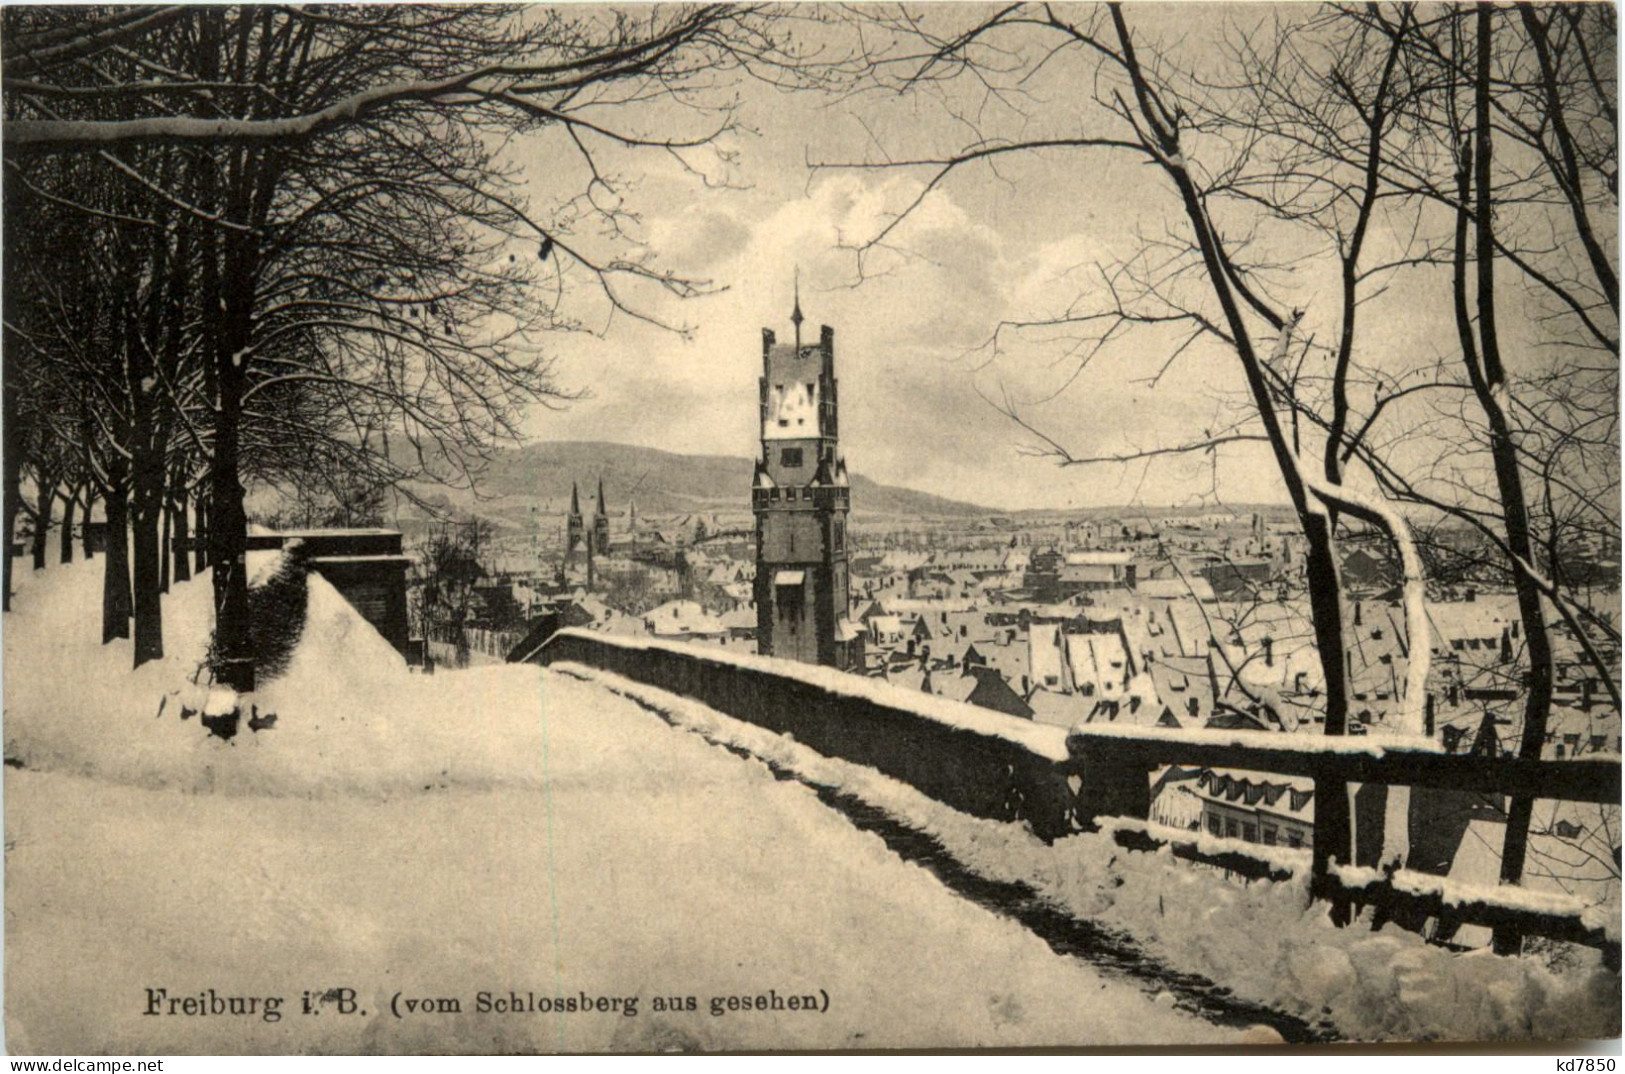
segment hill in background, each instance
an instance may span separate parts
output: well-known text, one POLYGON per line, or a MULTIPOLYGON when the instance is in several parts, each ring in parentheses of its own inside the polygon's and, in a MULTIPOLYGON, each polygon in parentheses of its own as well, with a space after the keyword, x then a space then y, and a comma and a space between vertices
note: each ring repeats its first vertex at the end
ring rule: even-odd
MULTIPOLYGON (((580 482, 583 512, 590 515, 599 476, 603 479, 607 505, 612 516, 622 516, 633 498, 642 517, 749 513, 753 459, 711 455, 688 455, 607 442, 547 441, 499 452, 480 478, 478 499, 469 491, 429 486, 416 490, 431 502, 448 504, 461 513, 478 513, 508 528, 525 528, 533 506, 548 515, 567 511, 572 481, 580 482)), ((851 474, 853 514, 859 521, 926 518, 962 519, 1001 514, 996 510, 900 487, 880 484, 858 474, 851 474)))

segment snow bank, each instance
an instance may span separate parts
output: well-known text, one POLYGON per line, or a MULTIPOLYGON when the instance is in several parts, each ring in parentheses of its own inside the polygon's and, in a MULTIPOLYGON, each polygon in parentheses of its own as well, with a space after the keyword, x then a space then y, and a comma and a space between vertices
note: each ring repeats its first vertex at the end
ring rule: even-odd
MULTIPOLYGON (((836 788, 935 838, 959 863, 988 878, 1026 884, 1051 905, 1133 935, 1153 957, 1231 988, 1237 995, 1313 1021, 1329 1019, 1344 1036, 1355 1039, 1460 1040, 1596 1038, 1617 1036, 1621 1024, 1620 977, 1604 969, 1599 951, 1577 949, 1560 973, 1533 955, 1505 959, 1486 952, 1454 953, 1391 924, 1374 931, 1361 923, 1340 930, 1331 924, 1324 904, 1309 901, 1306 869, 1287 882, 1232 882, 1220 871, 1180 863, 1167 848, 1155 854, 1124 851, 1107 832, 1070 836, 1048 847, 1021 825, 982 820, 957 812, 874 770, 819 755, 798 743, 670 693, 582 665, 562 663, 554 667, 656 707, 675 723, 718 743, 748 751, 821 786, 836 788)), ((1279 848, 1285 865, 1301 864, 1291 850, 1279 848)))
MULTIPOLYGON (((6 1041, 19 1054, 408 1054, 711 1050, 888 1049, 1230 1043, 1238 1036, 1054 952, 1028 929, 956 896, 790 780, 676 730, 633 702, 550 671, 525 666, 493 680, 477 671, 408 679, 400 692, 460 696, 479 717, 454 721, 484 756, 516 754, 541 781, 541 789, 510 786, 376 798, 247 797, 152 791, 56 773, 7 774, 6 1041), (285 997, 281 1018, 146 1017, 141 1000, 150 986, 177 998, 200 993, 285 997), (508 995, 636 997, 638 1013, 479 1012, 479 992, 507 1001, 508 995), (827 993, 826 1012, 711 1011, 712 998, 827 993), (352 987, 364 1015, 309 1017, 298 1013, 301 990, 352 987), (457 998, 462 1011, 397 1020, 387 1012, 394 994, 457 998), (694 1010, 660 1011, 654 998, 695 996, 694 1010), (522 720, 546 737, 509 738, 522 720)), ((433 758, 443 739, 399 744, 433 758)), ((313 769, 335 765, 333 754, 301 758, 313 769)))
MULTIPOLYGON (((166 657, 131 672, 131 643, 100 644, 101 560, 24 575, 5 624, 5 754, 30 768, 58 770, 144 786, 229 794, 306 795, 333 793, 387 795, 452 785, 534 784, 538 777, 534 761, 542 747, 539 676, 535 667, 501 667, 429 677, 410 674, 401 656, 326 580, 310 574, 304 628, 285 672, 245 699, 261 716, 276 715, 275 725, 254 732, 245 722, 229 742, 207 732, 196 716, 182 720, 180 711, 230 707, 230 696, 193 681, 204 662, 213 619, 210 574, 174 586, 164 600, 166 657)), ((279 554, 250 555, 251 576, 264 581, 278 568, 279 554)))

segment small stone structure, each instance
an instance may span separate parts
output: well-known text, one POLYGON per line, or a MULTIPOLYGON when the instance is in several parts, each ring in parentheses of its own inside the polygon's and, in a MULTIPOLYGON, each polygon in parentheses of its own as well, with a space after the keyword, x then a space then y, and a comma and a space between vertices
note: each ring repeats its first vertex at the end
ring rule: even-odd
POLYGON ((311 566, 338 590, 403 656, 407 654, 409 629, 405 578, 412 559, 403 553, 402 535, 399 531, 381 528, 358 528, 350 529, 318 529, 248 534, 247 550, 278 550, 292 540, 302 541, 311 566))

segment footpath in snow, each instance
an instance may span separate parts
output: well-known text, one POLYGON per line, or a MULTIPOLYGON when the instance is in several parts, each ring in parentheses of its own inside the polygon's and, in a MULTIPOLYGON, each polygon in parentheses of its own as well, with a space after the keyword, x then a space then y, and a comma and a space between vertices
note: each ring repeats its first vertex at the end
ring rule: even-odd
POLYGON ((286 673, 255 696, 277 725, 224 742, 177 715, 207 637, 208 577, 178 586, 165 602, 171 656, 131 674, 127 644, 96 645, 99 562, 29 576, 5 625, 6 752, 5 806, 7 1043, 14 1053, 558 1051, 1232 1042, 1240 1037, 1063 956, 1018 924, 966 901, 822 804, 812 790, 684 731, 602 685, 526 666, 415 676, 321 579, 312 578, 305 630, 286 673), (755 1004, 816 995, 824 1011, 754 1010, 755 1004), (258 1000, 253 1015, 212 1014, 217 999, 258 1000), (656 1010, 655 999, 677 999, 681 1010, 656 1010), (592 1012, 553 1009, 589 1000, 592 1012))

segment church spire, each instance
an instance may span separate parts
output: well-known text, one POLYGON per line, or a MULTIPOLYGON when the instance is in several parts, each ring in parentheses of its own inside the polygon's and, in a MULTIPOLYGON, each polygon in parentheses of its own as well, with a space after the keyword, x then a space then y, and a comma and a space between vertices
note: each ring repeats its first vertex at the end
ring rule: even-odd
POLYGON ((796 350, 799 355, 801 344, 801 328, 804 318, 799 303, 799 266, 795 269, 794 304, 791 319, 794 325, 796 346, 796 350))
POLYGON ((596 512, 598 516, 607 516, 607 512, 605 500, 603 481, 601 475, 598 480, 596 512))
POLYGON ((576 516, 580 515, 578 483, 574 481, 572 483, 572 496, 571 501, 570 514, 576 516))

